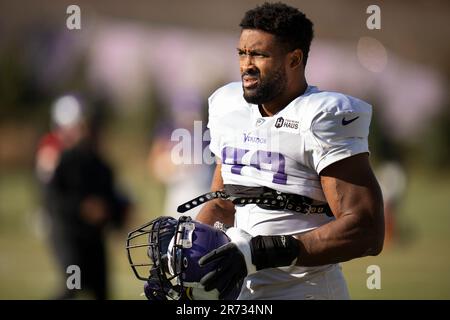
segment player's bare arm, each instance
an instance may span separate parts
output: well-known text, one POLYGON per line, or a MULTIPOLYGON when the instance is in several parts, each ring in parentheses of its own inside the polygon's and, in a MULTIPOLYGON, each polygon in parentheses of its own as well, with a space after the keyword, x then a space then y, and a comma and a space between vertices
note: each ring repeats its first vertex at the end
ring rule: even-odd
MULTIPOLYGON (((234 216, 235 210, 234 205, 231 201, 219 199, 214 199, 204 205, 201 211, 197 214, 196 220, 211 225, 218 221, 230 226, 234 224, 234 216)), ((214 173, 211 186, 211 191, 223 190, 224 186, 223 181, 221 174, 221 165, 218 161, 214 173)))
POLYGON ((199 264, 204 266, 219 259, 223 262, 222 268, 217 269, 204 276, 201 281, 207 291, 217 288, 220 292, 219 298, 225 297, 239 280, 262 269, 280 266, 286 266, 294 264, 301 266, 317 266, 337 263, 369 255, 377 255, 382 251, 384 235, 384 223, 383 202, 380 189, 370 166, 367 153, 362 153, 334 163, 322 170, 320 177, 323 190, 328 203, 336 219, 312 231, 294 236, 258 236, 254 237, 238 228, 232 228, 227 231, 227 235, 231 238, 231 242, 211 252, 200 259, 199 264))
POLYGON ((325 196, 336 220, 309 232, 295 236, 300 244, 300 251, 297 264, 304 266, 322 265, 346 261, 351 259, 369 255, 377 255, 382 251, 384 235, 384 225, 383 202, 380 188, 372 171, 369 162, 368 155, 364 153, 353 156, 337 162, 324 169, 321 173, 321 182, 325 196))

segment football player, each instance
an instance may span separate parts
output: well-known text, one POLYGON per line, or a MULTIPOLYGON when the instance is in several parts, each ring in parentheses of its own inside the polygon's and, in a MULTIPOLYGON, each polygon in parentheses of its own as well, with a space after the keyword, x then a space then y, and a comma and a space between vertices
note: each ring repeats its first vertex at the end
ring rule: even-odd
MULTIPOLYGON (((209 127, 211 135, 210 149, 219 159, 212 182, 213 200, 206 203, 197 217, 199 221, 213 225, 217 220, 231 227, 226 232, 231 241, 203 256, 199 261, 200 266, 207 267, 212 263, 216 266, 201 279, 201 284, 208 290, 218 290, 224 298, 239 281, 245 280, 238 299, 349 299, 349 294, 339 263, 368 255, 377 255, 382 251, 384 235, 383 202, 379 186, 369 163, 368 138, 372 109, 368 103, 353 97, 339 93, 323 91, 307 83, 305 72, 313 31, 313 23, 299 10, 281 3, 271 4, 266 3, 246 13, 240 24, 242 29, 237 50, 239 58, 242 82, 231 83, 217 90, 209 99, 209 127)), ((198 201, 192 201, 185 209, 197 205, 198 201)))

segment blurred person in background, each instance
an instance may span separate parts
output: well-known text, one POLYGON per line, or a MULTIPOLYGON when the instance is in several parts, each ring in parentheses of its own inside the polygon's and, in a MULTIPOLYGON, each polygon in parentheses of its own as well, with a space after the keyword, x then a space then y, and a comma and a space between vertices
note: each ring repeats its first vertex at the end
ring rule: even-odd
POLYGON ((402 234, 401 233, 398 226, 399 218, 399 209, 406 192, 407 178, 405 169, 399 161, 391 160, 393 161, 385 161, 378 166, 376 170, 376 174, 378 178, 382 192, 384 201, 385 227, 385 243, 387 246, 392 244, 401 239, 402 234))
MULTIPOLYGON (((178 217, 177 207, 188 200, 208 190, 213 171, 213 167, 204 161, 204 152, 209 142, 208 137, 205 133, 206 127, 205 123, 207 112, 206 106, 202 101, 202 96, 191 88, 179 88, 168 93, 169 97, 166 101, 158 97, 155 102, 163 111, 157 114, 156 125, 152 134, 152 140, 148 156, 148 166, 150 174, 163 184, 165 189, 165 195, 163 203, 163 215, 178 217), (177 152, 179 146, 187 144, 191 146, 183 151, 184 155, 177 152), (182 138, 176 133, 184 133, 182 138), (193 154, 197 152, 202 154, 193 154)), ((189 213, 195 218, 201 208, 195 208, 189 213)))
POLYGON ((110 225, 118 227, 123 225, 130 209, 130 199, 116 188, 113 170, 100 153, 99 148, 99 141, 102 122, 102 114, 98 112, 88 113, 85 106, 79 98, 73 95, 66 95, 56 100, 52 110, 54 130, 43 137, 37 152, 36 162, 36 173, 44 189, 44 203, 50 219, 50 237, 51 245, 57 261, 62 282, 56 299, 88 298, 99 299, 107 299, 107 282, 108 274, 105 250, 105 226, 110 225), (68 277, 67 268, 72 265, 79 266, 81 273, 81 288, 72 290, 67 287, 66 281, 68 277))
MULTIPOLYGON (((375 174, 379 182, 383 196, 384 204, 385 226, 385 247, 408 240, 409 236, 410 228, 401 217, 401 208, 407 191, 408 177, 407 165, 405 165, 404 153, 401 146, 394 140, 385 126, 379 112, 374 113, 371 129, 372 131, 370 142, 371 147, 376 158, 374 169, 375 174)), ((380 111, 384 110, 382 107, 380 111)))

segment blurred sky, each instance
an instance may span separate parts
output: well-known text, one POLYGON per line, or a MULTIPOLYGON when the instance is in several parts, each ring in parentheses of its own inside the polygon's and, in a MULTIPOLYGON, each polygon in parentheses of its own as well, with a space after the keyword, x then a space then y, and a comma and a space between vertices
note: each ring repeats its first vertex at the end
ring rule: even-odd
MULTIPOLYGON (((80 55, 86 59, 87 69, 86 81, 90 87, 105 90, 120 109, 133 109, 145 97, 151 84, 172 107, 182 92, 194 92, 201 98, 206 98, 218 84, 239 79, 235 50, 239 32, 238 24, 244 12, 262 2, 254 1, 122 1, 68 1, 1 1, 2 19, 0 23, 1 50, 13 42, 23 51, 17 55, 35 75, 40 87, 51 88, 65 80, 78 66, 80 55), (82 30, 66 30, 66 9, 69 4, 78 4, 81 9, 82 30)), ((285 1, 304 11, 315 24, 315 39, 312 46, 307 72, 309 82, 323 89, 340 91, 366 99, 377 107, 387 129, 396 139, 407 139, 425 125, 448 101, 447 89, 450 72, 450 47, 448 41, 450 34, 448 23, 450 4, 444 1, 393 1, 385 2, 341 0, 337 1, 285 1), (366 27, 367 7, 372 4, 379 4, 381 9, 381 30, 370 30, 366 27)))

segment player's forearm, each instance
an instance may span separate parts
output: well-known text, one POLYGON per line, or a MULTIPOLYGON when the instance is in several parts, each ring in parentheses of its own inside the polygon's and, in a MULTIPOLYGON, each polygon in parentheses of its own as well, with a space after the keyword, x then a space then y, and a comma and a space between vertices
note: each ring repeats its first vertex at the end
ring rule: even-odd
POLYGON ((377 255, 382 251, 384 236, 383 218, 382 213, 373 218, 366 218, 363 220, 358 216, 351 214, 344 215, 332 222, 322 226, 310 232, 302 234, 296 236, 300 245, 300 250, 297 262, 297 265, 306 266, 312 266, 343 262, 356 258, 371 255, 377 255))
MULTIPOLYGON (((208 202, 204 205, 199 213, 195 219, 199 221, 213 226, 215 222, 218 221, 230 226, 234 225, 234 215, 235 211, 234 204, 230 201, 219 199, 215 199, 208 202)), ((224 186, 223 181, 221 174, 221 166, 220 159, 217 159, 217 163, 214 174, 211 186, 211 191, 223 190, 224 186)))
POLYGON ((195 219, 206 224, 213 225, 217 220, 227 225, 233 226, 234 222, 234 215, 235 211, 234 204, 230 201, 223 200, 219 199, 215 199, 205 204, 195 219))
POLYGON ((341 262, 368 255, 376 255, 381 252, 384 238, 384 224, 383 201, 380 187, 371 169, 367 154, 362 153, 334 163, 326 168, 321 173, 321 183, 327 201, 335 216, 336 220, 321 226, 314 230, 297 236, 300 246, 297 264, 307 266, 321 265, 341 262))

